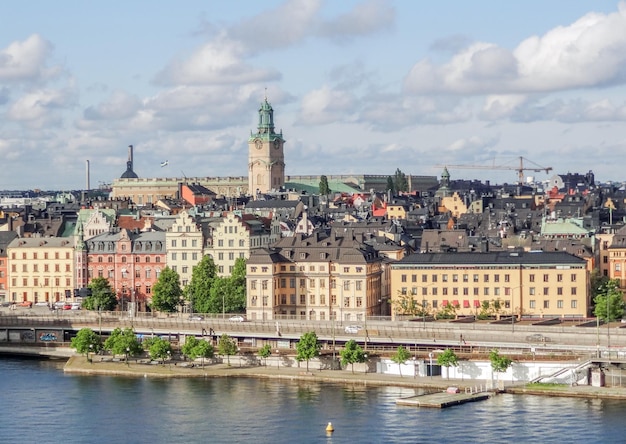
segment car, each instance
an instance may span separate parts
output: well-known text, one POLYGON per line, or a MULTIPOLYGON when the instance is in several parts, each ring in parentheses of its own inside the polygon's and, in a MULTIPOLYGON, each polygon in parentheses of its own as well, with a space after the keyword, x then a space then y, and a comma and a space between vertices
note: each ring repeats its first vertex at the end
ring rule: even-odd
POLYGON ((0 306, 3 307, 9 307, 13 305, 14 303, 15 302, 7 301, 2 301, 1 303, 0 301, 0 306))
POLYGON ((17 305, 21 307, 26 307, 31 308, 32 306, 32 301, 23 301, 17 304, 17 305))
POLYGON ((65 304, 64 304, 62 308, 64 309, 62 310, 72 310, 72 304, 67 303, 65 304))
POLYGON ((44 301, 40 301, 35 303, 35 306, 43 306, 48 307, 48 302, 44 301))
POLYGON ((204 320, 204 316, 195 314, 191 314, 188 319, 191 321, 199 321, 204 320))
POLYGON ((56 309, 63 309, 65 305, 65 302, 63 301, 58 301, 54 303, 53 307, 56 309))
POLYGON ((229 318, 229 321, 234 322, 244 322, 245 320, 243 316, 239 315, 236 315, 229 318))
POLYGON ((351 334, 355 334, 359 333, 359 331, 363 329, 363 327, 359 325, 349 325, 345 327, 345 333, 351 334))
POLYGON ((550 342, 551 340, 550 338, 545 336, 541 334, 533 334, 528 336, 527 335, 526 340, 529 342, 550 342))

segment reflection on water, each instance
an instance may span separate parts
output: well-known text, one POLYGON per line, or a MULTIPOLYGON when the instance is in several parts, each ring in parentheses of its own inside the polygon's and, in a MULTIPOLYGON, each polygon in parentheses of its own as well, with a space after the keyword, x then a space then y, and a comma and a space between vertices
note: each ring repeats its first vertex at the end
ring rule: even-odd
POLYGON ((0 418, 0 442, 83 443, 174 442, 195 443, 325 443, 500 442, 623 442, 622 424, 626 409, 626 402, 614 401, 500 395, 489 400, 441 410, 396 406, 396 398, 421 393, 408 388, 349 386, 277 380, 231 379, 162 379, 64 375, 60 362, 0 358, 0 394, 4 410, 0 418), (324 429, 329 421, 333 423, 336 431, 328 437, 324 429))

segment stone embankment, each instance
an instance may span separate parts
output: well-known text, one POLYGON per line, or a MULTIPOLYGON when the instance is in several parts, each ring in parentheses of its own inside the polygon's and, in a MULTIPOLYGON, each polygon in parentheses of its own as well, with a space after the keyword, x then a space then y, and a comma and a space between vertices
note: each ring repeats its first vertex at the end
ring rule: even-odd
MULTIPOLYGON (((91 362, 83 356, 72 356, 63 368, 66 373, 138 377, 181 378, 211 378, 234 377, 278 379, 284 380, 379 386, 390 386, 425 389, 430 392, 445 390, 451 386, 458 387, 461 391, 487 387, 489 381, 481 380, 464 381, 450 380, 439 377, 404 377, 374 373, 354 372, 347 370, 321 370, 308 371, 301 367, 243 366, 210 363, 204 366, 195 362, 193 367, 185 363, 170 363, 160 364, 148 363, 132 360, 127 363, 123 360, 117 361, 100 361, 98 356, 91 362)), ((626 387, 605 387, 528 384, 505 385, 504 393, 534 395, 616 399, 626 399, 626 387)))

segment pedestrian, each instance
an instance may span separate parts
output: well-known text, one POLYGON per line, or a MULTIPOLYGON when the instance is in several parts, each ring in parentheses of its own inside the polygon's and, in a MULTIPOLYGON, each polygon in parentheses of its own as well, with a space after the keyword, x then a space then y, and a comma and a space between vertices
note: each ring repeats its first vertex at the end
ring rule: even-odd
POLYGON ((462 334, 460 334, 460 344, 463 344, 464 343, 464 339, 462 334))

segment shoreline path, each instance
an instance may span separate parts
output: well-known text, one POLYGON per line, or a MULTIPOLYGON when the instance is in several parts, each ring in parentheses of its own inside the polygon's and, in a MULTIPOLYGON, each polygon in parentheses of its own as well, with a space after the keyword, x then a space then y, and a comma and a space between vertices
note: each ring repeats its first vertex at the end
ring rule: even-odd
MULTIPOLYGON (((65 373, 135 377, 184 378, 211 378, 234 377, 278 379, 293 381, 300 381, 381 386, 388 386, 429 389, 433 392, 445 390, 450 386, 458 387, 462 393, 467 388, 485 387, 489 381, 483 380, 450 380, 440 377, 420 377, 391 375, 376 373, 352 372, 348 370, 321 370, 307 371, 300 367, 244 366, 210 363, 203 367, 197 363, 193 367, 171 364, 151 364, 139 363, 132 360, 127 363, 122 360, 117 362, 101 361, 96 356, 91 363, 83 356, 76 355, 69 358, 64 367, 65 373)), ((626 387, 607 387, 552 385, 529 387, 525 384, 505 384, 504 393, 572 397, 612 399, 626 399, 626 387)))

